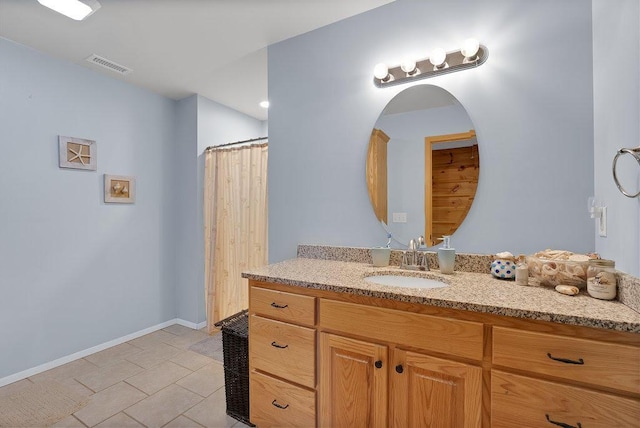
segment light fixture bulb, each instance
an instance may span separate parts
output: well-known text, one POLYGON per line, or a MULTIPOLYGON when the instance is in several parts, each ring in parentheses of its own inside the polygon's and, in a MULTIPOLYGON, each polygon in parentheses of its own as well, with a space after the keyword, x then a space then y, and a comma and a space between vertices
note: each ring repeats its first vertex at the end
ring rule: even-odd
POLYGON ((446 68, 447 64, 446 63, 446 52, 441 48, 435 48, 431 53, 429 60, 434 66, 434 70, 439 69, 446 68))
POLYGON ((407 73, 407 75, 411 75, 415 74, 416 68, 416 61, 412 58, 406 58, 402 61, 401 66, 401 68, 403 72, 407 73))
POLYGON ((85 19, 101 7, 100 3, 96 0, 86 0, 82 1, 78 0, 37 0, 40 4, 68 17, 78 21, 85 19))
POLYGON ((476 56, 478 52, 479 48, 479 43, 477 39, 473 38, 469 38, 465 40, 461 49, 461 53, 466 58, 464 59, 472 61, 477 59, 476 56))
POLYGON ((382 81, 386 81, 388 79, 389 75, 388 71, 388 67, 387 65, 383 63, 378 63, 374 68, 374 77, 382 81))
POLYGON ((259 104, 259 106, 263 108, 268 109, 270 104, 269 101, 261 101, 259 104))

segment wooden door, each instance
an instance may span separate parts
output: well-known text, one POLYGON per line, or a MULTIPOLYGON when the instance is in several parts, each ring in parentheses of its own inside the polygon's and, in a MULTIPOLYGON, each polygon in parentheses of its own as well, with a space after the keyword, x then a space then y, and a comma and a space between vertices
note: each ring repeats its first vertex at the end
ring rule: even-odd
POLYGON ((425 138, 425 234, 428 246, 436 245, 441 236, 453 234, 464 220, 473 202, 476 192, 479 174, 479 156, 477 143, 471 146, 445 149, 438 149, 439 144, 475 139, 475 130, 464 133, 433 136, 425 138))
POLYGON ((482 368, 429 356, 396 348, 393 352, 392 362, 393 366, 390 376, 390 408, 392 427, 467 428, 481 426, 482 376, 482 368))
POLYGON ((321 371, 320 390, 320 409, 319 426, 324 427, 360 427, 387 427, 387 388, 388 368, 387 347, 385 346, 343 337, 327 333, 321 333, 320 344, 321 371))

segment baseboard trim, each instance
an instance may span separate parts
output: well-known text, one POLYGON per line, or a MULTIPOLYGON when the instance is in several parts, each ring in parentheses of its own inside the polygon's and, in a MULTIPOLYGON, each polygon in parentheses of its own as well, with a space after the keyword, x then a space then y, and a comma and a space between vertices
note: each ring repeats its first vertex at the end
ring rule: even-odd
POLYGON ((68 363, 106 349, 140 337, 174 324, 179 324, 194 329, 199 329, 206 326, 206 322, 197 324, 176 318, 171 320, 155 325, 133 333, 111 340, 95 346, 54 360, 37 366, 5 377, 0 379, 0 387, 10 384, 37 374, 68 363))
POLYGON ((181 319, 177 318, 176 321, 177 324, 197 330, 201 329, 207 326, 207 322, 206 321, 199 323, 195 323, 181 319))

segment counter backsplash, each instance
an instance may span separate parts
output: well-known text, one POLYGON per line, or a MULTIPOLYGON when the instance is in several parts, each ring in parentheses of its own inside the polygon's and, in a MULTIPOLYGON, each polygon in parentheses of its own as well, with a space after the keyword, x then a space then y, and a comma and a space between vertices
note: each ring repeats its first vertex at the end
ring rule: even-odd
MULTIPOLYGON (((369 248, 347 247, 321 246, 319 245, 298 245, 297 257, 307 258, 340 261, 362 263, 372 263, 372 260, 369 248)), ((455 267, 456 271, 483 273, 488 273, 493 259, 493 255, 486 255, 462 253, 456 253, 455 267)), ((393 250, 391 251, 390 265, 395 266, 400 266, 403 250, 393 250)), ((427 251, 427 256, 429 263, 430 269, 439 269, 437 254, 431 251, 427 251)))
MULTIPOLYGON (((372 263, 370 248, 325 246, 319 245, 298 245, 297 256, 303 258, 317 259, 361 263, 372 263)), ((640 313, 640 278, 618 271, 618 292, 617 299, 624 304, 635 311, 640 313)), ((489 273, 494 256, 492 255, 461 253, 456 253, 455 266, 456 271, 483 273, 489 273)), ((390 265, 399 267, 402 257, 402 250, 391 250, 390 265)), ((429 250, 427 253, 430 269, 439 269, 437 254, 429 250)))

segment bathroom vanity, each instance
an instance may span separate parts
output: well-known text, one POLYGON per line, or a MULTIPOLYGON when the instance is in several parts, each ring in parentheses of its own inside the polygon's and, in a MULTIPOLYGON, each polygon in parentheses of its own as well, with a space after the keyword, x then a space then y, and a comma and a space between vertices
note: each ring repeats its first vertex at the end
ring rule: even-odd
POLYGON ((378 285, 364 281, 364 276, 398 272, 397 267, 375 268, 363 263, 297 258, 245 273, 250 289, 250 323, 249 346, 251 421, 258 426, 336 426, 545 427, 640 427, 640 314, 621 303, 595 300, 585 295, 565 296, 541 287, 519 287, 482 273, 460 272, 447 276, 432 272, 428 275, 449 283, 447 287, 435 289, 411 289, 378 285))

